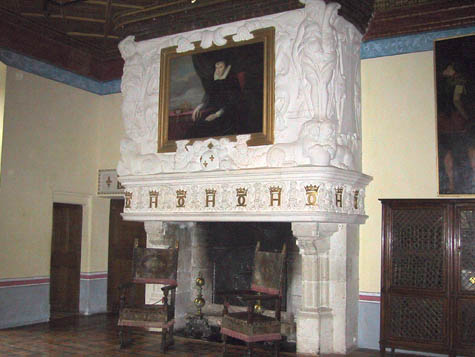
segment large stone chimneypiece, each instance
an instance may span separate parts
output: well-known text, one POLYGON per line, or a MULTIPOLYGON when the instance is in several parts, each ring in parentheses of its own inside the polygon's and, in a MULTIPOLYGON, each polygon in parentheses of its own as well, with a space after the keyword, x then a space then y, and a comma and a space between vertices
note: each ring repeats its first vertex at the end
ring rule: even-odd
MULTIPOLYGON (((180 243, 180 258, 179 287, 177 291, 177 325, 183 325, 185 314, 193 311, 194 278, 201 271, 210 283, 212 268, 208 255, 208 241, 201 222, 290 222, 294 249, 289 253, 287 300, 285 319, 296 340, 298 352, 314 354, 321 353, 345 353, 356 347, 358 306, 358 225, 365 222, 364 197, 370 178, 361 173, 360 81, 359 54, 361 35, 354 26, 338 15, 339 5, 321 0, 302 0, 306 8, 141 42, 128 37, 119 46, 125 62, 122 84, 123 102, 122 112, 127 136, 121 143, 121 159, 117 169, 125 189, 124 219, 144 221, 149 247, 169 247, 176 238, 180 243), (161 50, 176 45, 175 53, 186 53, 194 49, 223 48, 228 44, 252 39, 256 30, 273 27, 275 31, 274 60, 267 62, 274 66, 274 98, 271 104, 273 144, 251 146, 250 135, 177 141, 174 152, 158 153, 159 119, 161 50)), ((160 290, 151 285, 147 290, 148 299, 157 298, 160 290)), ((209 302, 212 297, 211 285, 207 283, 204 294, 209 302)))

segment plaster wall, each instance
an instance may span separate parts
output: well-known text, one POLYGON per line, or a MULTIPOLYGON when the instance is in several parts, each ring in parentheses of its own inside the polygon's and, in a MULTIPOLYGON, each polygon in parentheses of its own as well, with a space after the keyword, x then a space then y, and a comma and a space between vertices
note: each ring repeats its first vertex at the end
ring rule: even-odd
POLYGON ((103 97, 28 73, 8 66, 6 82, 2 175, 0 187, 0 239, 2 247, 0 251, 0 279, 43 277, 49 276, 52 223, 52 205, 55 197, 64 202, 78 203, 87 206, 87 215, 83 224, 87 231, 83 233, 81 272, 107 271, 108 214, 109 200, 95 197, 97 186, 97 169, 116 165, 120 134, 112 131, 122 131, 119 107, 114 112, 115 103, 121 99, 119 95, 103 97))
POLYGON ((363 60, 361 65, 362 85, 363 171, 373 177, 373 181, 366 190, 366 207, 369 218, 360 229, 360 291, 371 292, 380 292, 381 226, 381 211, 380 198, 438 198, 437 170, 435 98, 433 56, 432 50, 423 52, 363 60))
POLYGON ((1 62, 0 63, 0 176, 1 174, 1 159, 3 132, 3 127, 4 107, 5 96, 6 76, 6 65, 1 62))
POLYGON ((122 101, 122 94, 119 93, 102 96, 95 96, 101 102, 99 116, 101 120, 98 122, 99 127, 100 139, 98 143, 99 150, 98 163, 99 168, 104 169, 115 169, 120 158, 120 140, 125 136, 125 132, 123 124, 121 109, 122 101))
MULTIPOLYGON (((104 96, 95 96, 100 102, 98 115, 95 116, 99 118, 98 127, 98 139, 96 144, 98 151, 98 160, 94 177, 97 182, 97 169, 115 169, 120 157, 120 141, 125 134, 121 113, 122 94, 118 93, 104 96)), ((97 219, 93 218, 93 231, 96 232, 95 237, 91 242, 91 252, 93 252, 90 259, 89 272, 105 272, 108 268, 108 248, 109 226, 109 216, 110 200, 106 198, 97 198, 98 203, 93 209, 94 215, 97 215, 97 219)), ((97 192, 97 183, 95 181, 94 192, 97 192)))

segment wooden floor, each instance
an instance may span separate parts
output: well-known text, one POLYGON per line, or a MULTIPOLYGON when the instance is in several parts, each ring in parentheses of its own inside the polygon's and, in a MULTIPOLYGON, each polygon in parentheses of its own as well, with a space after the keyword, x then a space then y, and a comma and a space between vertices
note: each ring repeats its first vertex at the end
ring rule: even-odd
MULTIPOLYGON (((114 315, 98 314, 98 315, 74 317, 66 317, 55 319, 47 323, 9 329, 0 330, 0 356, 131 356, 169 356, 196 357, 221 356, 221 344, 188 339, 181 337, 175 337, 175 344, 164 354, 160 354, 160 335, 138 331, 134 335, 134 344, 126 349, 119 349, 116 323, 117 319, 114 315)), ((245 351, 242 346, 229 346, 226 357, 241 357, 245 355, 245 351)), ((377 351, 356 351, 348 355, 352 357, 374 357, 379 355, 377 351)), ((255 357, 271 356, 270 351, 259 349, 255 352, 255 357)), ((284 352, 280 355, 296 357, 300 354, 284 352)))

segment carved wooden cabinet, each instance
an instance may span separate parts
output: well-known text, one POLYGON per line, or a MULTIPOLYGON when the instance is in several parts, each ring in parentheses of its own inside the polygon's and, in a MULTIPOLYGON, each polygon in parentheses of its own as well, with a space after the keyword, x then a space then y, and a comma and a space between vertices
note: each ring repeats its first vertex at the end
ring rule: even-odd
POLYGON ((463 199, 434 199, 428 200, 382 199, 382 263, 380 340, 381 354, 385 354, 387 348, 442 353, 451 356, 475 356, 475 200, 463 199))

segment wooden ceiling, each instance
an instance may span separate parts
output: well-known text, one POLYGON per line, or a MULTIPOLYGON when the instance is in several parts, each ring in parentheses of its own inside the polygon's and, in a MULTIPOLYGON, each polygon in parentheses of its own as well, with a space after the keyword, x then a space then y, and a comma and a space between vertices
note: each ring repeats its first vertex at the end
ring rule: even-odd
MULTIPOLYGON (((123 64, 117 46, 122 39, 133 34, 138 41, 231 22, 301 8, 305 6, 298 0, 0 0, 0 47, 24 55, 37 59, 85 76, 102 81, 120 78, 123 64)), ((472 25, 475 23, 475 6, 473 0, 335 0, 341 4, 340 14, 357 27, 365 36, 365 40, 424 31, 472 25)))
POLYGON ((413 34, 427 31, 444 30, 460 27, 471 26, 475 24, 475 0, 375 0, 373 17, 370 23, 364 38, 365 41, 381 38, 413 34))

